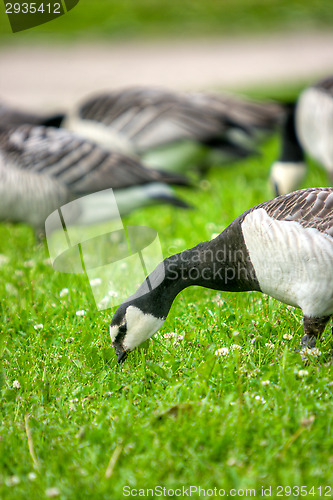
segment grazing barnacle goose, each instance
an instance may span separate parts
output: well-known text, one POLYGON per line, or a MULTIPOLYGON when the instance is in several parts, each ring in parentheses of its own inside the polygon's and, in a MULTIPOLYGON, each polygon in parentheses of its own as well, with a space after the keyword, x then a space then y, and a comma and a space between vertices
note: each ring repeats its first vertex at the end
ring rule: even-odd
POLYGON ((137 291, 119 306, 112 319, 110 329, 111 339, 119 362, 123 361, 129 352, 153 335, 163 325, 176 295, 189 286, 196 285, 216 290, 237 292, 248 291, 261 291, 283 302, 302 309, 304 331, 302 346, 313 347, 333 314, 333 188, 312 188, 294 192, 260 204, 242 214, 214 239, 200 244, 193 248, 167 258, 149 275, 137 291))
MULTIPOLYGON (((54 210, 74 199, 112 187, 115 191, 115 196, 119 203, 120 215, 136 208, 162 202, 184 207, 189 205, 177 198, 167 184, 187 185, 188 181, 182 176, 146 168, 137 160, 119 153, 114 153, 69 131, 50 127, 23 124, 15 127, 0 127, 0 221, 25 222, 31 225, 38 231, 42 231, 47 217, 54 210)), ((110 213, 103 213, 103 207, 96 207, 96 222, 101 222, 112 217, 110 213)), ((80 224, 93 223, 95 214, 87 214, 88 223, 84 219, 84 214, 80 214, 80 224)))
POLYGON ((153 166, 167 170, 182 171, 194 166, 209 166, 212 162, 244 158, 253 153, 258 141, 258 136, 273 131, 281 117, 281 107, 273 103, 261 103, 227 95, 200 93, 179 93, 157 88, 143 87, 133 87, 98 95, 86 100, 66 115, 63 126, 83 136, 94 140, 102 145, 125 153, 138 155, 146 165, 153 166))
POLYGON ((327 77, 316 84, 303 90, 294 106, 287 107, 287 115, 282 134, 282 155, 278 162, 274 163, 271 170, 271 182, 277 194, 283 194, 293 191, 299 187, 306 174, 306 166, 304 162, 304 152, 320 163, 327 171, 331 184, 333 183, 333 77, 327 77))

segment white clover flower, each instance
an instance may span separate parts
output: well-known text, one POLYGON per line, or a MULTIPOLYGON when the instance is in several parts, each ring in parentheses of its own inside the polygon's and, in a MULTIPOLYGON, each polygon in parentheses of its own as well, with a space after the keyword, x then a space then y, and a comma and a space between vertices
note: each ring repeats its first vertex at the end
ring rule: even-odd
POLYGON ((173 332, 168 332, 164 334, 163 337, 167 339, 170 338, 172 338, 177 337, 177 333, 173 332))
POLYGON ((18 380, 14 380, 13 383, 13 388, 15 389, 19 389, 21 388, 20 384, 18 380))
POLYGON ((45 494, 46 496, 50 498, 54 498, 60 496, 60 490, 58 488, 54 487, 46 489, 45 494))
POLYGON ((228 347, 224 347, 217 349, 215 352, 215 356, 226 356, 229 352, 229 351, 228 347))
POLYGON ((25 261, 23 265, 25 266, 23 267, 30 268, 34 267, 35 263, 32 259, 25 261))
POLYGON ((287 340, 291 340, 293 337, 293 335, 287 333, 283 335, 283 338, 287 340))
POLYGON ((18 296, 18 291, 17 289, 12 283, 8 282, 6 283, 5 284, 5 288, 8 293, 8 294, 16 296, 18 296))
POLYGON ((202 179, 199 184, 200 188, 203 190, 208 190, 211 186, 211 182, 207 179, 202 179))
POLYGON ((262 397, 258 395, 256 395, 255 398, 255 400, 260 401, 264 404, 265 402, 266 404, 266 400, 262 397))
POLYGON ((93 278, 95 279, 91 279, 89 282, 92 287, 99 286, 103 283, 102 282, 101 278, 93 278))
MULTIPOLYGON (((266 403, 266 401, 262 396, 256 395, 254 398, 255 400, 260 401, 263 403, 266 403)), ((253 394, 252 396, 254 396, 253 394)))
POLYGON ((108 296, 104 296, 98 304, 98 307, 101 308, 107 308, 105 307, 109 306, 110 302, 110 297, 108 296))
POLYGON ((37 330, 43 329, 44 325, 42 324, 36 324, 35 326, 34 324, 34 329, 37 330))
POLYGON ((34 472, 30 472, 28 475, 28 479, 31 481, 33 481, 37 478, 37 474, 34 472))
POLYGON ((178 335, 175 339, 173 343, 173 345, 178 346, 180 345, 180 341, 183 340, 184 336, 182 335, 178 335))
POLYGON ((216 303, 218 306, 222 306, 224 302, 224 300, 220 297, 222 296, 219 295, 215 296, 212 300, 212 302, 216 303))
POLYGON ((257 336, 250 339, 249 341, 251 344, 255 344, 254 343, 262 338, 261 335, 257 335, 257 336))
POLYGON ((6 485, 9 486, 15 486, 19 484, 20 482, 20 478, 18 476, 12 475, 14 476, 10 476, 6 481, 6 485))
POLYGON ((317 348, 311 348, 305 347, 301 349, 300 353, 302 360, 305 360, 309 358, 310 357, 317 357, 321 355, 321 351, 317 348))
POLYGON ((231 344, 230 348, 232 349, 230 350, 241 350, 242 348, 240 345, 236 344, 231 344))
POLYGON ((270 384, 270 380, 262 380, 261 383, 261 385, 266 386, 268 386, 270 384))
POLYGON ((9 261, 9 257, 7 255, 1 254, 0 255, 0 266, 2 266, 8 263, 9 261))
POLYGON ((64 297, 65 296, 69 293, 69 289, 67 288, 63 288, 60 292, 59 294, 60 298, 64 297))
POLYGON ((78 310, 77 312, 76 310, 76 315, 79 316, 83 316, 87 313, 86 312, 85 310, 78 310))
POLYGON ((310 374, 309 373, 307 370, 299 370, 298 372, 298 376, 300 377, 304 377, 310 374))
POLYGON ((301 421, 301 425, 304 426, 310 426, 315 420, 315 415, 311 415, 307 418, 303 418, 301 421))
POLYGON ((110 290, 108 293, 108 294, 110 297, 114 297, 114 298, 118 297, 119 293, 118 295, 118 292, 110 290))
POLYGON ((266 343, 265 342, 265 346, 272 349, 273 348, 275 347, 275 344, 270 341, 266 343))

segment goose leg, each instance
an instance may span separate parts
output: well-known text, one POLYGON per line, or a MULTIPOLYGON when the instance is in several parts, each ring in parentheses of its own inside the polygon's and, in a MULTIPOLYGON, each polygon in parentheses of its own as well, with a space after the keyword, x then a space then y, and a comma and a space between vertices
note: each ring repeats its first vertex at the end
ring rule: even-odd
POLYGON ((324 330, 326 325, 330 318, 330 316, 319 318, 312 317, 308 317, 304 315, 303 320, 304 335, 301 341, 301 346, 302 348, 306 347, 311 348, 315 346, 317 338, 319 338, 324 330))

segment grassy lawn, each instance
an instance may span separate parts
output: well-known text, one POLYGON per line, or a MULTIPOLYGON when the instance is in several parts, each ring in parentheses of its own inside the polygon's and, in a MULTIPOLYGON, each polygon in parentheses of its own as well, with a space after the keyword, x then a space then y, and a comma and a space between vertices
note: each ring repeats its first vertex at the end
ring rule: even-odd
POLYGON ((267 33, 284 30, 305 30, 329 28, 333 26, 333 10, 330 0, 214 0, 184 0, 180 2, 176 0, 94 0, 93 9, 91 0, 80 0, 77 6, 67 14, 51 22, 13 36, 2 5, 0 12, 0 41, 20 43, 53 35, 56 42, 59 38, 70 39, 84 38, 86 40, 98 38, 114 38, 127 40, 132 37, 199 36, 216 36, 267 33))
MULTIPOLYGON (((123 498, 123 487, 139 489, 159 486, 168 490, 192 486, 230 490, 256 488, 256 496, 261 496, 261 488, 272 488, 271 497, 298 498, 297 489, 282 494, 278 487, 307 486, 308 498, 318 498, 331 491, 324 487, 331 484, 333 456, 332 409, 332 368, 325 364, 330 347, 329 336, 320 347, 322 355, 305 366, 298 352, 302 333, 300 312, 258 293, 228 294, 191 287, 178 297, 162 330, 139 350, 132 353, 122 367, 117 366, 108 331, 112 310, 98 312, 94 306, 88 280, 83 277, 54 272, 47 261, 48 255, 43 245, 36 246, 31 228, 1 224, 0 229, 1 317, 0 358, 0 499, 40 499, 49 497, 91 499, 123 498), (227 356, 215 357, 215 350, 222 347, 230 348, 227 356), (177 341, 163 336, 171 332, 184 337, 177 341), (87 312, 82 317, 75 314, 82 310, 87 312)), ((267 176, 269 165, 277 153, 277 140, 273 139, 262 148, 262 156, 223 169, 215 168, 198 191, 179 190, 179 194, 198 207, 191 212, 165 207, 147 209, 127 217, 124 224, 151 226, 158 231, 165 256, 192 246, 225 228, 235 217, 251 206, 271 197, 267 176)), ((305 186, 326 185, 327 180, 321 168, 312 165, 305 186)), ((191 498, 200 498, 197 491, 191 498)))

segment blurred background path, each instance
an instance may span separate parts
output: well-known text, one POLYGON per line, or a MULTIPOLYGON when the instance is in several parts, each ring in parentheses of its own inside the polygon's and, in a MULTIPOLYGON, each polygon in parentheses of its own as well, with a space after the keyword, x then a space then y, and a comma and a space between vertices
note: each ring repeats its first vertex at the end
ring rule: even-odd
POLYGON ((208 39, 155 41, 78 43, 51 45, 8 46, 0 51, 0 98, 24 107, 52 110, 62 105, 66 106, 91 93, 96 91, 138 84, 158 85, 181 89, 217 88, 233 90, 239 90, 270 85, 275 86, 283 83, 290 84, 302 81, 311 83, 318 77, 332 72, 333 64, 333 32, 304 32, 303 33, 241 38, 208 39))

